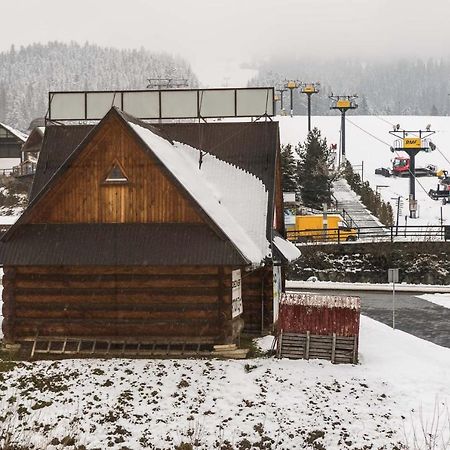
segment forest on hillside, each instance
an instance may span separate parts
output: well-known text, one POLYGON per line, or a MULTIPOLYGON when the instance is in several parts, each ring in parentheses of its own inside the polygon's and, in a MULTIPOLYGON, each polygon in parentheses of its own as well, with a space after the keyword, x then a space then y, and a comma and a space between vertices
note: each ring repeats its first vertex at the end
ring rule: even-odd
POLYGON ((45 116, 48 105, 48 92, 52 90, 145 89, 147 85, 147 78, 169 77, 187 79, 189 87, 195 87, 199 84, 197 78, 193 73, 188 62, 181 58, 164 53, 153 53, 143 49, 137 50, 125 50, 101 47, 87 43, 82 45, 73 42, 68 44, 57 42, 50 42, 46 44, 34 44, 16 49, 13 45, 9 51, 0 53, 0 121, 23 130, 28 127, 32 119, 45 116))
MULTIPOLYGON (((379 62, 366 62, 340 59, 325 61, 310 59, 269 59, 258 67, 258 74, 249 82, 250 86, 269 86, 283 87, 285 79, 321 83, 321 92, 313 97, 313 113, 319 115, 336 114, 329 109, 330 103, 328 96, 332 93, 336 95, 350 95, 357 94, 359 107, 357 114, 416 115, 447 115, 450 111, 449 92, 450 94, 450 59, 402 60, 379 62)), ((301 95, 297 89, 294 93, 294 113, 301 115, 306 114, 306 95, 301 95)), ((289 92, 284 92, 284 110, 289 111, 289 92)))

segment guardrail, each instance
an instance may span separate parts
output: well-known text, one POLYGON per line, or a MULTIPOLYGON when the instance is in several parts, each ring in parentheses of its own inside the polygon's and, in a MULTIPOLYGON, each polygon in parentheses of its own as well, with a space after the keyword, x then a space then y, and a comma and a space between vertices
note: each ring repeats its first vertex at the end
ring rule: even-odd
POLYGON ((16 177, 22 177, 31 175, 35 175, 37 163, 28 161, 28 162, 22 164, 17 166, 12 167, 12 175, 16 177))
POLYGON ((411 225, 395 227, 397 226, 379 226, 348 228, 328 228, 327 230, 319 229, 288 231, 287 238, 292 242, 303 244, 319 243, 338 244, 346 242, 391 242, 412 241, 429 242, 442 241, 450 241, 450 226, 440 225, 427 226, 419 225, 411 225))

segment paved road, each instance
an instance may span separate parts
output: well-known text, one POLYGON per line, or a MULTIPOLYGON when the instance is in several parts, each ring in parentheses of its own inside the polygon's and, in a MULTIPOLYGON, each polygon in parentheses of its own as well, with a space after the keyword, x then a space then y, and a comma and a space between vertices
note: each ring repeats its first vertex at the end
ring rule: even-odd
MULTIPOLYGON (((414 294, 408 293, 396 293, 396 328, 432 342, 439 345, 450 348, 450 309, 426 301, 418 298, 414 294)), ((355 293, 355 291, 326 291, 321 289, 316 291, 312 290, 307 291, 327 295, 357 295, 361 297, 362 313, 365 315, 388 325, 392 326, 392 294, 385 292, 363 292, 355 293)))

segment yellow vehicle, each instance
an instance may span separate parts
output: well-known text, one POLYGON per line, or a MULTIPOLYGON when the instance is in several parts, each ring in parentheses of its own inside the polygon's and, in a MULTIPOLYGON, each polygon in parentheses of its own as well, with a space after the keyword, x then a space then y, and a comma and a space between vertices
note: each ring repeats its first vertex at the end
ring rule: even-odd
POLYGON ((328 214, 326 220, 326 227, 324 227, 324 217, 321 213, 314 215, 299 215, 295 216, 295 224, 286 224, 287 235, 287 239, 294 242, 303 242, 312 241, 325 242, 330 241, 334 242, 349 241, 354 241, 358 238, 358 233, 357 229, 350 227, 339 214, 328 214))

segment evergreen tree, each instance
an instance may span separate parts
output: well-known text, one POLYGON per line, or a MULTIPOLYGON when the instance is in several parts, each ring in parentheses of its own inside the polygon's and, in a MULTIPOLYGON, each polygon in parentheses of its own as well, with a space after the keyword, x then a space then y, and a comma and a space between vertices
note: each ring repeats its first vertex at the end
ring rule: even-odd
POLYGON ((306 206, 310 207, 321 208, 323 203, 331 203, 331 188, 332 178, 330 169, 331 167, 331 152, 327 145, 326 138, 322 139, 320 131, 315 127, 308 135, 304 144, 300 144, 297 149, 300 159, 298 166, 298 180, 302 201, 306 206))
POLYGON ((293 150, 291 145, 290 144, 282 146, 281 151, 281 159, 282 181, 282 186, 283 192, 296 192, 298 188, 297 183, 297 162, 295 159, 293 150))

